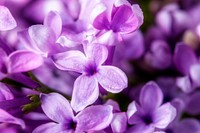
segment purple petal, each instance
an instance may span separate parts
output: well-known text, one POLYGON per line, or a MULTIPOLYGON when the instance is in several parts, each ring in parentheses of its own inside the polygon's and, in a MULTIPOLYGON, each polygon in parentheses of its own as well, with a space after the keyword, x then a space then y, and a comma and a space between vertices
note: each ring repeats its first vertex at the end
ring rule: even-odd
POLYGON ((43 54, 43 52, 38 48, 36 43, 30 38, 28 31, 28 29, 26 29, 24 30, 19 32, 18 35, 20 41, 26 49, 34 52, 39 54, 43 54))
POLYGON ((161 29, 167 34, 170 34, 171 32, 172 26, 171 28, 172 24, 172 21, 173 23, 172 18, 170 15, 170 13, 163 10, 161 11, 160 11, 156 17, 156 22, 161 29))
POLYGON ((40 87, 39 83, 35 81, 30 77, 27 76, 22 73, 15 73, 7 76, 8 78, 13 80, 26 86, 30 88, 36 88, 40 87))
POLYGON ((4 73, 0 72, 0 80, 4 79, 4 78, 8 76, 4 73))
POLYGON ((73 109, 77 112, 84 109, 87 106, 95 102, 97 99, 99 95, 99 92, 98 83, 94 77, 90 76, 81 75, 75 80, 73 92, 72 97, 71 104, 73 109))
POLYGON ((105 10, 105 6, 101 3, 99 3, 101 2, 96 0, 94 1, 86 0, 82 0, 80 1, 81 5, 81 11, 79 15, 79 19, 82 20, 83 20, 88 23, 93 23, 94 19, 101 13, 105 10))
POLYGON ((191 66, 192 65, 196 63, 197 63, 197 58, 194 52, 189 46, 182 44, 178 44, 176 47, 175 51, 174 60, 175 65, 178 71, 179 70, 182 74, 189 75, 189 71, 191 66))
POLYGON ((1 83, 0 84, 0 89, 1 87, 0 92, 0 101, 9 100, 13 99, 14 97, 10 90, 9 89, 5 84, 1 83))
POLYGON ((88 59, 89 60, 90 60, 94 61, 97 66, 98 66, 104 63, 106 60, 108 56, 108 51, 106 47, 102 45, 98 44, 89 44, 86 46, 86 50, 85 52, 88 59))
POLYGON ((192 92, 194 89, 192 86, 192 84, 189 77, 187 76, 183 77, 180 77, 176 79, 176 85, 181 88, 183 92, 188 93, 192 92))
POLYGON ((96 37, 96 41, 100 44, 103 44, 107 46, 115 46, 119 43, 120 39, 119 41, 119 35, 111 30, 110 30, 108 31, 107 31, 103 34, 97 38, 96 37))
POLYGON ((44 25, 45 25, 51 28, 54 32, 56 36, 57 39, 59 36, 60 36, 62 28, 62 20, 59 14, 57 13, 59 12, 52 11, 51 12, 50 11, 46 17, 45 17, 44 21, 44 25))
POLYGON ((62 70, 74 71, 77 72, 82 73, 84 70, 85 66, 84 66, 86 62, 86 58, 84 54, 82 52, 78 51, 73 50, 75 51, 70 51, 62 53, 57 54, 52 57, 55 65, 56 65, 56 67, 62 70))
POLYGON ((190 118, 186 118, 188 119, 185 119, 178 123, 178 124, 175 130, 176 132, 177 133, 199 133, 200 129, 200 124, 198 120, 190 118))
POLYGON ((0 109, 0 122, 6 123, 10 123, 15 124, 22 126, 22 128, 25 128, 25 124, 23 120, 16 118, 8 113, 2 109, 0 109))
POLYGON ((120 111, 120 110, 119 106, 117 102, 111 99, 110 99, 103 105, 111 105, 113 108, 114 113, 116 111, 120 111))
POLYGON ((59 37, 56 42, 60 44, 64 47, 70 47, 68 48, 74 47, 79 45, 80 43, 73 40, 70 40, 67 36, 63 36, 63 35, 59 37))
POLYGON ((193 94, 189 96, 189 100, 187 101, 186 106, 185 108, 186 112, 190 113, 188 114, 196 115, 200 114, 200 108, 199 104, 200 98, 200 92, 198 92, 200 91, 196 92, 193 94))
POLYGON ((142 25, 144 20, 144 16, 142 11, 138 4, 134 4, 132 5, 132 9, 133 11, 135 16, 137 17, 138 21, 138 28, 142 25))
POLYGON ((56 36, 54 32, 50 27, 42 25, 34 25, 30 27, 29 26, 28 32, 30 37, 35 43, 39 49, 39 50, 43 52, 44 54, 45 55, 49 53, 54 52, 56 50, 57 50, 55 42, 56 42, 56 36))
POLYGON ((155 129, 151 126, 147 126, 142 124, 137 124, 139 125, 136 125, 127 130, 127 133, 152 133, 154 130, 155 129))
POLYGON ((116 67, 112 66, 101 66, 99 69, 99 70, 96 76, 97 76, 98 81, 103 88, 110 92, 114 93, 118 93, 127 87, 128 83, 128 81, 127 77, 123 71, 116 67))
POLYGON ((124 5, 122 5, 118 7, 113 6, 115 7, 113 7, 112 16, 111 28, 114 32, 118 32, 129 33, 137 29, 138 25, 138 19, 134 15, 130 6, 124 5))
POLYGON ((94 27, 95 28, 99 30, 108 30, 110 29, 110 25, 109 12, 107 9, 106 5, 102 2, 103 3, 99 3, 95 5, 93 10, 92 11, 90 18, 90 20, 92 23, 94 27))
MULTIPOLYGON (((56 123, 50 122, 51 123, 47 123, 40 126, 35 129, 34 129, 33 133, 61 133, 59 132, 63 131, 62 125, 56 123)), ((67 133, 71 133, 73 132, 69 132, 67 133)))
POLYGON ((0 102, 0 108, 6 110, 10 110, 10 111, 14 109, 16 109, 26 104, 30 103, 30 101, 28 97, 23 97, 21 98, 17 98, 9 100, 1 101, 0 102))
POLYGON ((95 106, 91 106, 85 109, 76 116, 77 122, 77 130, 84 131, 96 131, 101 130, 107 127, 111 123, 113 116, 112 110, 112 106, 106 105, 97 105, 95 106), (91 117, 88 117, 89 116, 91 117))
POLYGON ((134 101, 130 103, 128 107, 127 114, 129 120, 133 115, 134 115, 137 110, 135 101, 134 101))
POLYGON ((155 111, 153 115, 153 119, 155 127, 160 128, 162 129, 167 127, 174 119, 176 115, 176 110, 170 103, 166 103, 160 107, 155 111))
POLYGON ((78 18, 80 13, 81 7, 80 8, 81 5, 79 0, 70 0, 66 1, 61 1, 64 2, 64 6, 68 6, 64 8, 67 8, 67 10, 70 16, 72 16, 74 20, 78 18))
POLYGON ((0 47, 0 58, 1 60, 0 61, 5 60, 3 59, 7 57, 7 55, 3 48, 0 47))
POLYGON ((142 89, 140 93, 140 102, 141 106, 147 110, 152 111, 154 110, 161 105, 163 98, 163 94, 161 90, 158 85, 154 82, 150 81, 152 82, 148 82, 142 89))
POLYGON ((128 2, 130 1, 124 0, 115 0, 114 3, 115 6, 127 5, 130 6, 132 5, 128 2))
POLYGON ((115 48, 120 52, 117 54, 121 54, 121 56, 125 57, 127 59, 131 60, 138 59, 144 54, 145 48, 144 38, 142 32, 138 30, 138 31, 133 32, 133 33, 122 35, 123 40, 125 45, 121 44, 123 45, 119 45, 115 48), (122 52, 121 53, 122 49, 127 52, 122 52))
POLYGON ((190 76, 195 87, 199 87, 200 85, 200 64, 194 64, 196 65, 192 65, 190 68, 190 76))
POLYGON ((17 127, 8 127, 4 128, 0 128, 0 132, 3 133, 17 133, 18 132, 16 128, 17 127))
POLYGON ((103 12, 97 16, 94 20, 93 25, 96 29, 101 30, 109 30, 110 29, 110 25, 107 17, 107 12, 105 11, 103 12))
POLYGON ((48 122, 49 118, 43 113, 33 112, 29 112, 31 113, 26 114, 24 118, 26 119, 33 120, 47 120, 48 122))
POLYGON ((139 124, 143 124, 143 119, 142 121, 141 116, 144 114, 142 114, 144 111, 137 103, 136 104, 134 100, 133 102, 129 104, 127 112, 128 122, 128 123, 132 125, 134 124, 138 125, 137 124, 141 125, 139 124))
POLYGON ((42 102, 41 106, 45 114, 51 119, 57 122, 61 123, 65 123, 70 120, 72 120, 74 116, 73 113, 73 112, 69 103, 66 98, 65 98, 61 95, 57 93, 51 93, 49 94, 42 94, 41 97, 41 104, 42 102))
POLYGON ((7 7, 3 6, 0 6, 0 15, 1 13, 0 18, 0 31, 5 31, 13 29, 17 26, 17 24, 15 20, 7 7))
POLYGON ((113 115, 113 119, 111 123, 111 127, 113 132, 116 133, 122 133, 126 131, 127 125, 127 116, 125 112, 120 112, 122 113, 116 113, 113 115))
POLYGON ((8 69, 9 73, 16 73, 29 71, 37 68, 43 64, 43 58, 40 56, 32 52, 23 50, 20 50, 16 51, 10 54, 9 57, 8 69))

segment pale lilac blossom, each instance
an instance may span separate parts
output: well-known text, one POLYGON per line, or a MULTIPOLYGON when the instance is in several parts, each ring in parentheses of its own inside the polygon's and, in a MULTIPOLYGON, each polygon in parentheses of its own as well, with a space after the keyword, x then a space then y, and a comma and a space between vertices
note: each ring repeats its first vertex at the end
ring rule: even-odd
POLYGON ((44 25, 38 24, 39 25, 34 25, 30 27, 26 30, 20 32, 19 35, 21 41, 24 45, 25 48, 38 54, 39 55, 46 57, 48 57, 63 50, 64 48, 56 41, 58 40, 60 35, 61 35, 62 29, 62 20, 59 14, 56 12, 51 11, 48 14, 45 18, 43 24, 44 25))
POLYGON ((72 71, 77 72, 82 74, 75 80, 74 85, 71 104, 73 109, 77 112, 83 109, 87 106, 95 102, 99 96, 99 84, 106 90, 113 93, 118 93, 127 87, 127 78, 124 72, 123 72, 118 68, 113 66, 103 65, 103 64, 107 58, 108 54, 107 48, 102 45, 98 44, 88 44, 84 49, 85 54, 79 51, 72 50, 67 52, 58 54, 53 56, 53 60, 55 64, 59 69, 64 70, 72 71))
POLYGON ((88 107, 80 112, 78 114, 74 115, 73 111, 68 101, 61 95, 57 93, 52 93, 47 95, 43 94, 41 96, 41 101, 42 105, 41 105, 44 112, 50 119, 54 121, 55 122, 50 122, 42 125, 36 128, 33 132, 34 133, 48 133, 57 132, 78 133, 94 131, 98 131, 103 129, 107 127, 111 122, 113 117, 112 110, 112 106, 106 105, 96 105, 88 107))

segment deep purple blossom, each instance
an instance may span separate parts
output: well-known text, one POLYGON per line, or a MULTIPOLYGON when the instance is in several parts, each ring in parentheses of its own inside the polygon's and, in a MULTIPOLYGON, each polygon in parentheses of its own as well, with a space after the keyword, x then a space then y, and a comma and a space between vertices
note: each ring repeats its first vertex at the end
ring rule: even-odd
POLYGON ((156 83, 152 82, 149 82, 143 87, 140 93, 140 97, 139 99, 140 103, 139 105, 134 101, 129 105, 127 113, 129 118, 128 120, 129 124, 134 124, 134 126, 128 130, 130 131, 128 132, 135 133, 139 133, 137 132, 144 133, 149 133, 153 132, 155 128, 162 129, 166 128, 170 122, 172 122, 176 115, 176 110, 170 103, 166 103, 162 105, 161 106, 163 99, 163 94, 161 90, 156 83))
POLYGON ((77 112, 83 109, 87 106, 95 102, 97 99, 99 95, 99 88, 98 84, 99 84, 106 90, 113 93, 117 93, 121 91, 125 88, 127 87, 127 78, 125 74, 118 68, 113 66, 109 66, 103 65, 103 64, 107 58, 108 53, 107 49, 103 45, 95 44, 89 44, 84 48, 85 54, 85 56, 82 52, 78 51, 71 51, 55 55, 53 58, 55 64, 59 69, 64 70, 74 71, 82 74, 76 80, 74 84, 74 88, 73 91, 71 104, 73 109, 77 112))
POLYGON ((109 125, 112 120, 113 116, 112 111, 112 106, 106 105, 101 105, 91 106, 83 110, 76 115, 74 115, 73 111, 69 103, 64 97, 59 94, 55 93, 52 93, 47 95, 43 94, 41 96, 42 109, 49 118, 54 121, 40 126, 36 128, 33 132, 34 133, 42 133, 63 132, 67 132, 71 133, 75 132, 78 133, 92 131, 96 131, 101 130, 105 128, 109 125))
POLYGON ((141 10, 138 5, 133 5, 131 6, 127 1, 123 0, 118 1, 116 0, 107 1, 103 0, 102 3, 98 4, 97 5, 97 6, 93 12, 94 18, 93 25, 96 29, 101 30, 111 30, 114 32, 124 33, 128 33, 132 32, 140 27, 140 26, 143 22, 143 15, 141 10))

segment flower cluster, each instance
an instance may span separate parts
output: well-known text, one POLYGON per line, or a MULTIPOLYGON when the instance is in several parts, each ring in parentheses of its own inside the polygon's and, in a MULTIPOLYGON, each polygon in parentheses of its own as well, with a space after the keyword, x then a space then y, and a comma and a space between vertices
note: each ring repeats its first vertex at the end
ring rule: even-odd
POLYGON ((200 47, 200 18, 198 14, 200 11, 200 2, 193 0, 181 0, 178 2, 165 1, 161 2, 155 0, 151 0, 147 2, 137 2, 133 0, 34 0, 36 1, 24 0, 18 1, 12 0, 0 2, 0 124, 0 133, 117 133, 200 133, 200 108, 198 104, 200 97, 199 86, 200 88, 200 63, 198 58, 200 47))

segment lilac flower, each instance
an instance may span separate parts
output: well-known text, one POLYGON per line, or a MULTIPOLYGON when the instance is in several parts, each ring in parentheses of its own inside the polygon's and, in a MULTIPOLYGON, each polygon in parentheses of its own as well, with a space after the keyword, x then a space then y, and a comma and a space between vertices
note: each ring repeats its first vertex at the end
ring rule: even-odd
POLYGON ((182 43, 181 43, 176 46, 174 57, 174 63, 178 71, 182 73, 184 76, 177 79, 177 86, 181 88, 184 92, 188 93, 193 91, 196 87, 200 86, 199 78, 200 76, 200 72, 199 74, 200 68, 200 64, 197 57, 196 56, 193 50, 188 46, 182 43))
POLYGON ((62 21, 60 15, 56 12, 51 11, 46 17, 44 20, 44 24, 42 25, 34 25, 28 28, 28 30, 25 30, 19 33, 19 36, 26 49, 27 49, 45 57, 47 57, 51 55, 52 54, 54 54, 63 50, 63 48, 60 44, 56 42, 58 40, 61 33, 62 27, 62 21))
POLYGON ((184 11, 179 9, 178 5, 176 4, 170 4, 166 6, 157 14, 156 19, 156 21, 158 25, 163 31, 166 35, 170 36, 173 35, 177 35, 184 31, 188 26, 188 22, 189 22, 188 18, 188 14, 184 11))
POLYGON ((52 94, 44 95, 42 93, 41 98, 42 108, 44 112, 50 119, 54 121, 40 126, 36 128, 33 132, 34 133, 42 133, 63 132, 67 132, 71 133, 75 132, 78 133, 90 131, 96 131, 101 130, 105 128, 109 125, 112 120, 113 116, 112 111, 112 106, 106 105, 101 105, 91 106, 78 113, 75 117, 73 111, 69 103, 64 97, 59 94, 55 93, 50 93, 52 94))
POLYGON ((145 58, 146 63, 152 67, 158 69, 162 69, 160 70, 168 68, 171 64, 172 60, 172 56, 170 47, 169 46, 165 41, 161 40, 157 40, 153 41, 150 47, 150 50, 146 53, 145 58))
POLYGON ((5 31, 13 29, 17 26, 17 24, 15 20, 7 7, 3 6, 0 6, 0 15, 1 13, 0 18, 0 31, 5 31))
POLYGON ((112 0, 108 1, 104 0, 99 3, 97 3, 92 11, 91 18, 91 20, 90 20, 92 24, 95 29, 99 30, 96 35, 97 37, 96 42, 110 46, 116 46, 116 44, 122 41, 122 39, 121 35, 133 32, 139 28, 143 22, 143 14, 140 8, 137 4, 131 5, 128 1, 124 0, 112 0))
POLYGON ((139 28, 143 22, 143 15, 141 10, 139 6, 137 5, 136 4, 131 6, 129 2, 124 0, 118 0, 120 1, 114 0, 110 0, 112 1, 102 1, 102 3, 98 4, 97 5, 97 6, 93 12, 94 18, 93 25, 96 29, 101 30, 112 30, 113 32, 117 32, 123 34, 132 32, 139 28))
POLYGON ((85 54, 85 56, 82 52, 73 50, 53 56, 53 59, 55 64, 59 69, 64 70, 74 71, 83 74, 75 80, 73 91, 71 104, 73 109, 77 112, 83 109, 87 106, 95 102, 99 95, 99 90, 98 83, 105 89, 110 92, 115 93, 117 93, 121 91, 125 88, 127 87, 127 78, 125 74, 118 68, 113 66, 109 66, 103 65, 103 64, 107 58, 108 53, 107 49, 103 45, 95 44, 89 44, 84 48, 85 54))
POLYGON ((134 133, 139 133, 137 132, 144 133, 149 133, 153 132, 155 128, 162 129, 166 128, 170 122, 172 122, 176 115, 176 110, 170 103, 166 103, 162 105, 163 96, 162 92, 156 83, 152 82, 149 82, 142 88, 139 101, 140 101, 140 105, 136 104, 134 101, 129 105, 127 113, 129 118, 128 120, 129 124, 135 124, 131 129, 130 127, 129 132, 134 133))

